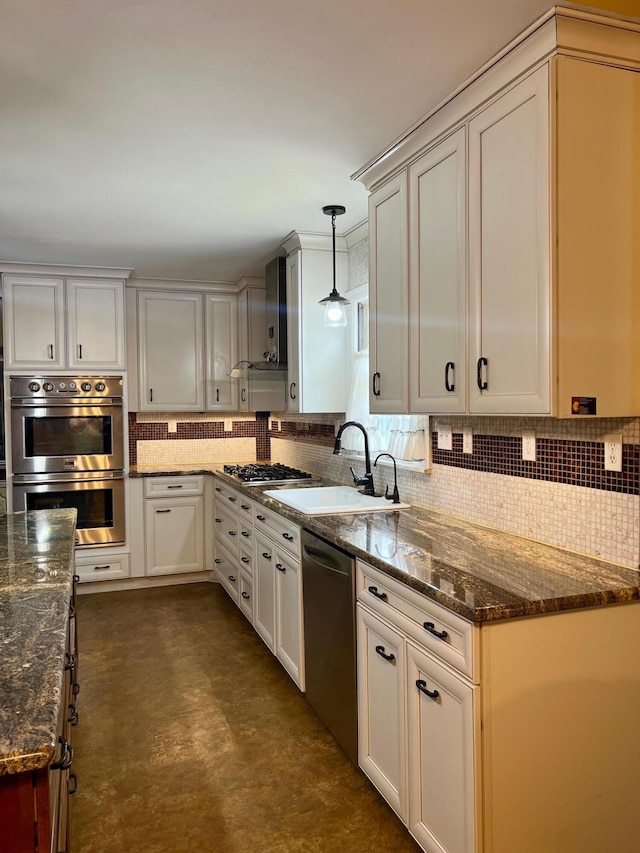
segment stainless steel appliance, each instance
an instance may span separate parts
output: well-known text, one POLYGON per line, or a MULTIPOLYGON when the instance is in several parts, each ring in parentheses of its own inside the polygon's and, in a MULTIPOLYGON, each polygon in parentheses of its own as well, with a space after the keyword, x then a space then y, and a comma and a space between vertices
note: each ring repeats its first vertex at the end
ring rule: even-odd
POLYGON ((304 529, 302 535, 302 572, 306 698, 351 760, 357 765, 356 629, 355 616, 355 562, 352 556, 304 529))
POLYGON ((255 486, 269 484, 290 484, 310 482, 317 480, 313 475, 304 471, 278 463, 271 464, 267 463, 252 463, 244 465, 223 465, 223 472, 244 485, 255 486))
POLYGON ((10 381, 11 407, 11 452, 13 475, 13 502, 15 511, 68 507, 77 508, 77 544, 83 546, 117 544, 125 542, 125 517, 122 377, 62 376, 33 377, 11 376, 10 381))
POLYGON ((288 347, 287 336, 286 279, 286 259, 282 257, 276 257, 265 266, 265 309, 267 325, 267 359, 282 366, 287 366, 287 351, 288 347))

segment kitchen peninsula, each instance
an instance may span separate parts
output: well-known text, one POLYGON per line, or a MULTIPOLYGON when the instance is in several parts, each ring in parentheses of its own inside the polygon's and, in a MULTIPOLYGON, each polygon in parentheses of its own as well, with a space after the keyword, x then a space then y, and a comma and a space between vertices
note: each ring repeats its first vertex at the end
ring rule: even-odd
POLYGON ((0 518, 0 739, 0 812, 5 816, 0 823, 0 848, 7 853, 66 848, 68 813, 67 802, 76 780, 70 770, 73 754, 70 743, 70 729, 78 723, 75 700, 78 691, 75 616, 74 556, 76 512, 70 509, 8 514, 0 518))

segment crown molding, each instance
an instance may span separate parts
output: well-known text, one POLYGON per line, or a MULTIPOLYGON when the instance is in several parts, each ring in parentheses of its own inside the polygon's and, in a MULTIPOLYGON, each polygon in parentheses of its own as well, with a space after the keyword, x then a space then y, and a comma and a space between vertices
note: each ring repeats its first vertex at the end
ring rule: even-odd
POLYGON ((49 264, 38 264, 14 262, 0 262, 0 272, 7 274, 52 275, 63 277, 106 278, 129 279, 133 269, 125 268, 92 267, 49 264))
MULTIPOLYGON (((324 251, 332 251, 332 236, 326 234, 314 232, 298 232, 292 231, 280 244, 282 249, 284 249, 287 255, 299 249, 312 249, 324 251)), ((336 252, 346 252, 348 248, 346 238, 341 236, 336 236, 336 252)))
POLYGON ((149 290, 157 290, 195 292, 238 292, 240 288, 236 282, 185 280, 144 278, 131 278, 126 282, 127 287, 149 290))
POLYGON ((368 220, 365 220, 357 225, 344 235, 348 249, 350 248, 368 237, 368 220))

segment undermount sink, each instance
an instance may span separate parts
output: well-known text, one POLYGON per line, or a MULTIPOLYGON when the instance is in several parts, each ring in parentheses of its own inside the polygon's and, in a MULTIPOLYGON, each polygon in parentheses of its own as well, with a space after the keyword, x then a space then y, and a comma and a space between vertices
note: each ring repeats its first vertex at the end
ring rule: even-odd
POLYGON ((363 494, 350 486, 328 486, 322 487, 287 488, 265 490, 263 494, 280 502, 306 515, 317 515, 343 513, 362 513, 388 511, 410 508, 410 504, 400 503, 394 504, 383 497, 374 497, 363 494))

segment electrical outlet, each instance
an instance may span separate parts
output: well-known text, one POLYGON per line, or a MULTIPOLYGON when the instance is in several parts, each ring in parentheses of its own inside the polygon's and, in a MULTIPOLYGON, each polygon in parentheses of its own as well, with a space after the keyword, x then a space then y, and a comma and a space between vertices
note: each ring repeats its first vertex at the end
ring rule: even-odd
POLYGON ((462 431, 463 439, 463 454, 473 454, 473 430, 471 426, 464 426, 462 431))
POLYGON ((611 434, 604 437, 604 466, 605 470, 618 472, 622 471, 622 434, 611 434))
POLYGON ((447 450, 452 450, 452 428, 451 424, 438 424, 437 427, 438 436, 437 441, 438 449, 447 450))
POLYGON ((177 421, 176 419, 172 419, 170 418, 167 423, 167 429, 168 433, 176 433, 177 431, 177 421))
POLYGON ((227 432, 232 432, 233 430, 233 423, 232 419, 224 419, 224 431, 227 432))
POLYGON ((536 461, 536 444, 535 431, 531 430, 524 430, 522 434, 522 459, 529 461, 536 461))

